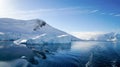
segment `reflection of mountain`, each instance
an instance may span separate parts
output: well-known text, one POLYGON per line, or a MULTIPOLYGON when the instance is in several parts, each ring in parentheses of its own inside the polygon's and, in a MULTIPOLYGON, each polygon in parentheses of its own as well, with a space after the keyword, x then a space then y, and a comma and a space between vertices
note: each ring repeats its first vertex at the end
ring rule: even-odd
MULTIPOLYGON (((35 57, 35 53, 30 49, 29 49, 26 47, 16 45, 11 41, 0 41, 0 55, 1 53, 0 58, 0 62, 11 62, 19 59, 23 59, 27 61, 32 64, 37 64, 37 60, 33 57, 35 57)), ((4 67, 5 66, 0 66, 0 67, 4 67)), ((9 67, 13 67, 11 66, 9 66, 9 67)), ((7 67, 8 67, 8 66, 7 66, 7 67)))
MULTIPOLYGON (((88 43, 93 47, 91 48, 89 47, 88 49, 90 50, 84 50, 84 48, 80 48, 82 50, 79 50, 75 52, 74 53, 74 49, 72 53, 71 51, 64 54, 65 53, 61 53, 61 55, 54 56, 50 57, 52 59, 48 59, 44 61, 40 61, 42 62, 37 66, 48 67, 46 66, 53 67, 68 67, 66 66, 71 67, 86 67, 84 66, 89 67, 120 67, 120 54, 119 49, 120 51, 120 45, 119 45, 120 43, 106 42, 90 41, 83 41, 82 44, 80 40, 80 43, 77 42, 77 45, 81 44, 79 45, 82 45, 88 43), (94 44, 95 44, 97 45, 92 45, 93 44, 92 42, 94 42, 94 44), (116 43, 116 47, 115 45, 116 43)), ((81 47, 79 46, 78 46, 78 48, 81 47)), ((74 43, 73 45, 75 45, 74 43)))
POLYGON ((58 44, 44 44, 36 45, 38 44, 34 45, 36 44, 31 44, 27 45, 28 48, 35 47, 33 48, 37 48, 36 49, 41 51, 42 50, 47 50, 51 52, 55 52, 65 50, 70 50, 71 46, 71 44, 70 43, 66 43, 62 44, 60 43, 56 43, 58 44))
MULTIPOLYGON (((48 51, 44 54, 49 55, 53 55, 54 57, 54 54, 58 53, 60 51, 68 50, 69 51, 71 47, 71 44, 70 43, 68 44, 69 43, 65 44, 58 44, 60 43, 56 44, 47 44, 49 43, 45 44, 39 44, 41 45, 33 44, 27 45, 27 47, 23 46, 20 46, 13 43, 13 41, 0 41, 0 55, 1 53, 0 57, 0 67, 3 67, 1 65, 3 64, 1 64, 4 60, 4 62, 11 62, 6 64, 10 64, 9 67, 17 67, 19 66, 16 66, 16 64, 19 65, 21 65, 20 67, 22 66, 23 67, 19 62, 21 62, 23 63, 22 64, 26 65, 24 64, 28 65, 27 64, 26 62, 33 63, 34 65, 33 60, 31 61, 30 62, 31 58, 36 57, 38 61, 39 60, 41 59, 40 63, 42 61, 44 61, 39 57, 37 57, 31 49, 32 47, 36 48, 34 49, 41 52, 44 51, 48 51), (25 60, 20 58, 24 56, 27 57, 27 61, 23 61, 25 62, 24 63, 21 61, 25 60), (11 66, 10 66, 11 64, 9 63, 15 64, 11 66), (30 61, 29 59, 30 57, 30 61), (14 62, 15 61, 17 62, 14 62)), ((28 66, 24 66, 25 67, 30 67, 28 66)))
POLYGON ((45 42, 50 43, 69 43, 74 40, 79 40, 79 39, 65 32, 59 30, 51 26, 44 21, 42 20, 37 19, 29 20, 19 20, 7 18, 1 18, 0 21, 0 40, 18 40, 14 43, 18 43, 23 42, 23 38, 24 40, 24 42, 31 43, 47 43, 45 42), (30 40, 28 41, 26 40, 30 40))
MULTIPOLYGON (((39 44, 41 45, 35 44, 28 44, 26 45, 27 47, 31 49, 32 47, 36 48, 36 49, 41 51, 46 50, 50 51, 51 52, 55 52, 65 50, 70 50, 71 46, 71 43, 66 43, 62 44, 60 43, 54 44, 50 44, 46 43, 48 44, 39 44)), ((0 49, 3 48, 16 47, 23 47, 25 46, 20 46, 16 45, 11 41, 0 41, 0 49)), ((28 49, 26 47, 24 48, 28 49)), ((22 43, 22 45, 23 45, 23 44, 22 43)))
MULTIPOLYGON (((120 67, 120 42, 107 42, 103 41, 105 42, 91 41, 80 41, 80 42, 69 44, 43 44, 45 45, 41 44, 42 45, 33 44, 27 45, 29 48, 34 46, 37 49, 41 51, 42 50, 47 50, 51 53, 46 53, 47 57, 48 58, 44 60, 36 57, 36 58, 39 62, 39 64, 38 65, 34 65, 29 63, 28 65, 27 62, 28 61, 18 60, 20 59, 13 61, 15 62, 10 62, 12 66, 8 66, 11 67, 20 67, 18 66, 23 67, 86 67, 84 66, 89 67, 120 67), (81 47, 81 46, 82 45, 86 45, 85 44, 92 47, 81 47), (75 49, 76 47, 75 47, 70 45, 79 45, 80 45, 80 46, 76 46, 78 47, 76 48, 79 48, 80 49, 75 49), (25 65, 27 66, 24 66, 25 65)), ((13 49, 15 46, 17 46, 12 43, 13 42, 8 43, 10 42, 1 42, 0 45, 3 46, 3 45, 6 46, 5 44, 7 44, 7 47, 13 46, 14 45, 13 49)), ((3 67, 2 64, 0 61, 0 66, 2 67, 3 67)), ((13 52, 11 52, 11 55, 15 53, 13 52)), ((25 52, 27 51, 24 51, 25 49, 21 51, 25 52)), ((8 56, 7 56, 8 58, 10 57, 8 56)), ((17 53, 19 53, 18 51, 17 53)))

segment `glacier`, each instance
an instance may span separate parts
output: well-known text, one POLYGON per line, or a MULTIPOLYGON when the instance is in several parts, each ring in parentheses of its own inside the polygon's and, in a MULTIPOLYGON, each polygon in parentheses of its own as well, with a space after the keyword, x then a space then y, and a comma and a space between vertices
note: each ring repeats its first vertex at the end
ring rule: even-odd
POLYGON ((14 41, 14 43, 18 44, 22 43, 35 44, 51 43, 69 43, 74 40, 81 40, 67 33, 57 29, 51 26, 44 21, 39 19, 25 20, 14 19, 8 18, 0 18, 0 40, 3 41, 14 41))

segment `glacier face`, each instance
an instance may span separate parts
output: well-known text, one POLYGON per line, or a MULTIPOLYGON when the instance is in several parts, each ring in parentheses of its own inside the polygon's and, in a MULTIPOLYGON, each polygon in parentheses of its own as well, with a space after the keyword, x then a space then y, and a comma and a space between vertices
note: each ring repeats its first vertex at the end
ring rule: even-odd
POLYGON ((45 21, 37 19, 27 20, 20 20, 8 18, 0 18, 0 40, 15 40, 14 44, 15 43, 17 43, 17 44, 25 42, 30 43, 36 43, 34 44, 41 43, 69 43, 73 40, 79 40, 79 39, 67 33, 54 28, 45 22, 45 21))
POLYGON ((37 36, 34 38, 27 40, 27 44, 34 44, 32 43, 37 44, 51 43, 70 43, 72 40, 71 36, 67 35, 69 34, 64 35, 60 35, 56 36, 48 34, 49 35, 45 34, 41 34, 43 35, 37 36))

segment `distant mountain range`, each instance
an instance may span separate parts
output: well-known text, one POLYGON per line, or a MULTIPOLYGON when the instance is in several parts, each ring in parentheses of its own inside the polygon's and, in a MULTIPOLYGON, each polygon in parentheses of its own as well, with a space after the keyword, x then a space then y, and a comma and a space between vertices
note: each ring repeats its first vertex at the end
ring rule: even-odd
MULTIPOLYGON (((119 33, 111 32, 109 33, 104 33, 93 35, 88 39, 83 39, 85 40, 98 41, 111 41, 115 42, 116 41, 120 41, 120 34, 119 33)), ((82 39, 82 38, 81 37, 81 39, 82 39)))

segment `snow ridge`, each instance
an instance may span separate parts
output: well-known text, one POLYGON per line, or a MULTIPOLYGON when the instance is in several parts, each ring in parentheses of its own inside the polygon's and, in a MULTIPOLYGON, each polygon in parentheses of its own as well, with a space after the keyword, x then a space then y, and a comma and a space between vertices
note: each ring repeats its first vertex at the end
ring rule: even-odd
POLYGON ((42 42, 46 43, 44 42, 51 43, 69 43, 73 40, 79 40, 79 39, 67 33, 57 29, 51 26, 44 21, 39 19, 26 20, 22 20, 7 18, 0 18, 0 40, 17 40, 14 42, 18 44, 23 42, 32 43, 42 43, 40 42, 44 43, 42 42))

